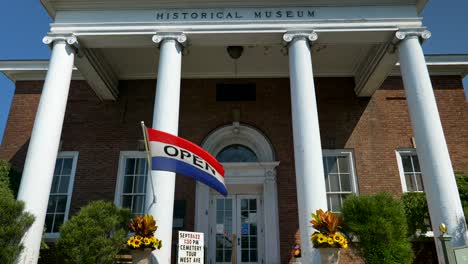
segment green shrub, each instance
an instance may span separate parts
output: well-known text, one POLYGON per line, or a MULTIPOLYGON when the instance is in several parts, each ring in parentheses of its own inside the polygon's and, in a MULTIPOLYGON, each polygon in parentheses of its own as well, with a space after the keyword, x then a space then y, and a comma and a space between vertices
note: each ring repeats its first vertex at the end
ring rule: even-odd
POLYGON ((455 173, 457 185, 459 192, 460 197, 463 208, 464 213, 467 224, 468 226, 468 173, 458 172, 456 173, 455 173))
POLYGON ((428 223, 429 217, 429 211, 426 196, 426 194, 422 192, 408 192, 403 194, 402 198, 402 202, 404 207, 408 225, 408 233, 410 236, 416 234, 416 231, 419 230, 424 233, 432 229, 428 223))
POLYGON ((5 264, 15 263, 15 261, 23 249, 23 246, 21 240, 24 234, 34 222, 34 217, 30 214, 24 211, 24 202, 16 201, 11 190, 8 188, 8 182, 2 180, 0 183, 0 263, 5 264))
POLYGON ((413 255, 411 244, 407 237, 407 226, 405 214, 402 203, 398 200, 394 199, 391 195, 384 193, 371 196, 349 196, 344 202, 342 211, 344 219, 344 224, 345 232, 358 239, 359 243, 353 243, 353 246, 357 253, 365 259, 366 263, 373 264, 401 264, 412 263, 413 255))
POLYGON ((15 196, 16 198, 19 187, 21 179, 21 174, 19 171, 12 167, 10 163, 4 160, 0 160, 0 182, 4 182, 13 192, 14 198, 15 196))
POLYGON ((67 263, 86 264, 98 264, 112 263, 115 256, 126 241, 126 226, 130 217, 130 212, 126 209, 119 209, 112 202, 98 201, 94 201, 82 208, 79 213, 63 224, 60 228, 60 237, 57 242, 58 252, 65 257, 67 263))

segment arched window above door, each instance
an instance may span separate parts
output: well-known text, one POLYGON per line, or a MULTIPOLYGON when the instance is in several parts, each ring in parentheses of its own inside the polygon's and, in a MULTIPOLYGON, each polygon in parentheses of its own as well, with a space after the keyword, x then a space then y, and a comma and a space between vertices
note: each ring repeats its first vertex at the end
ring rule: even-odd
POLYGON ((239 144, 233 144, 224 148, 217 154, 216 159, 220 162, 258 162, 258 158, 254 151, 247 147, 239 144))
POLYGON ((272 146, 266 136, 258 130, 252 127, 238 123, 234 123, 217 129, 210 133, 205 139, 202 144, 202 147, 216 157, 221 162, 271 162, 276 160, 272 146))

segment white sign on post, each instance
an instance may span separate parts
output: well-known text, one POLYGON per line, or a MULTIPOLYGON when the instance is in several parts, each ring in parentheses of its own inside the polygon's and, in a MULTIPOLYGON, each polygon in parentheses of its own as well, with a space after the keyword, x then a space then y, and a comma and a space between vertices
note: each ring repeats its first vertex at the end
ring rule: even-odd
POLYGON ((204 234, 202 233, 195 232, 179 231, 178 236, 179 236, 178 255, 178 259, 177 264, 185 263, 204 263, 204 234))

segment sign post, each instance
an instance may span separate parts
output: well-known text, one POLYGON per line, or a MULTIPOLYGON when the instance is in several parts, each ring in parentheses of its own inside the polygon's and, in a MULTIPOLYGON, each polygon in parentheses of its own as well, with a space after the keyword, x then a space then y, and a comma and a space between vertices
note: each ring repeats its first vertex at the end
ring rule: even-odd
POLYGON ((177 262, 178 264, 193 263, 200 263, 200 264, 204 263, 204 234, 202 233, 195 232, 179 231, 178 235, 179 239, 178 248, 178 253, 177 262))

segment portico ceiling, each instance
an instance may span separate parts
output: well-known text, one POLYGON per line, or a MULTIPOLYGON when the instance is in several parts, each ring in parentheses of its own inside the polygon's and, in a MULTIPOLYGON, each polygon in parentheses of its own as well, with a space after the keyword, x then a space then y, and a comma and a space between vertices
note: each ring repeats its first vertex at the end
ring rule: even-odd
MULTIPOLYGON (((259 78, 270 77, 289 77, 287 49, 282 44, 271 45, 257 44, 257 45, 245 45, 243 55, 237 60, 230 58, 226 50, 226 46, 189 46, 184 53, 182 64, 182 78, 238 78, 255 77, 259 78)), ((366 58, 367 53, 373 48, 374 44, 349 44, 345 45, 335 44, 317 44, 312 47, 314 72, 315 76, 354 76, 366 58)), ((117 48, 97 49, 110 64, 119 79, 155 79, 157 73, 159 53, 158 48, 117 48)))

